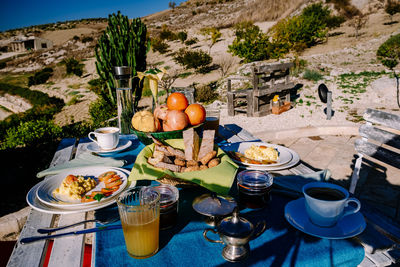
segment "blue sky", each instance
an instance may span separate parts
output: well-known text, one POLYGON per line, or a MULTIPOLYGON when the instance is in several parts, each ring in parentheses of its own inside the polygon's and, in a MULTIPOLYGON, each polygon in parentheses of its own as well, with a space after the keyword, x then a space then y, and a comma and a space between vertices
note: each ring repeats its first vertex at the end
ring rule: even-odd
POLYGON ((86 18, 108 17, 108 14, 115 13, 120 10, 123 15, 127 15, 130 18, 140 17, 164 10, 168 8, 169 2, 173 1, 178 5, 185 0, 107 0, 69 0, 65 1, 61 0, 44 0, 40 1, 30 0, 1 0, 0 17, 0 31, 34 25, 86 18))

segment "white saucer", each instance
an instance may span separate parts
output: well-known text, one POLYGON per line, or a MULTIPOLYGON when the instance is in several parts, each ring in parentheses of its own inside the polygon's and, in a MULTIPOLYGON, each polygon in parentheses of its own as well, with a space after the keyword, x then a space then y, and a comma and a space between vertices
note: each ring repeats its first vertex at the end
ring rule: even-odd
POLYGON ((363 232, 366 226, 365 220, 363 216, 360 212, 346 216, 339 220, 335 226, 327 228, 317 226, 310 221, 305 209, 305 198, 300 198, 290 202, 286 204, 285 211, 285 217, 288 222, 294 227, 303 232, 310 235, 317 237, 329 239, 341 239, 353 237, 363 232))
POLYGON ((290 152, 292 156, 292 158, 288 163, 276 166, 270 166, 266 165, 262 166, 249 166, 238 163, 238 164, 241 169, 252 170, 270 171, 274 171, 288 169, 294 166, 300 161, 300 157, 297 152, 294 151, 290 149, 288 149, 290 152))
POLYGON ((124 139, 120 139, 117 147, 111 150, 104 150, 99 147, 95 142, 90 143, 87 145, 87 149, 90 151, 100 155, 106 155, 119 152, 124 150, 130 146, 131 146, 132 142, 130 140, 124 139))

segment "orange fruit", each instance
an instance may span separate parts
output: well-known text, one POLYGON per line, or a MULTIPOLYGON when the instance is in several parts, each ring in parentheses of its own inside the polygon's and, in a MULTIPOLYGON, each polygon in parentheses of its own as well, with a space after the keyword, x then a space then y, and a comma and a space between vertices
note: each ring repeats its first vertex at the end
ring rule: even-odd
POLYGON ((187 108, 188 104, 188 101, 184 94, 177 92, 173 92, 167 99, 167 106, 169 110, 176 110, 183 111, 187 108))
POLYGON ((185 112, 187 115, 189 119, 190 124, 193 125, 197 125, 205 121, 206 117, 206 113, 205 109, 202 105, 198 104, 191 104, 186 108, 185 112))

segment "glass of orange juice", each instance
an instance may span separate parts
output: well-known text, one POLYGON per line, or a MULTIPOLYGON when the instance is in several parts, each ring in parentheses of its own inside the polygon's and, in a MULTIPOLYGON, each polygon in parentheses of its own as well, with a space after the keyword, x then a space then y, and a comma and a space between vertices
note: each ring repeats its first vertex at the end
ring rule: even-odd
POLYGON ((154 189, 150 187, 134 187, 123 193, 119 196, 117 202, 126 245, 128 253, 131 257, 138 259, 142 259, 150 257, 157 253, 159 246, 159 229, 160 207, 160 194, 154 189))

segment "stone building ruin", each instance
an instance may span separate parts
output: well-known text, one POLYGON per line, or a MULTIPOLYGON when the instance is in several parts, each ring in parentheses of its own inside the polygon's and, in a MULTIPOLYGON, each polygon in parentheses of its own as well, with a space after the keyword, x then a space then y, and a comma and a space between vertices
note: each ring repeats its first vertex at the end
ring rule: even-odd
POLYGON ((10 42, 9 46, 11 51, 15 52, 36 51, 44 49, 48 49, 53 47, 53 42, 49 40, 43 38, 32 36, 28 37, 20 38, 14 40, 10 42))

